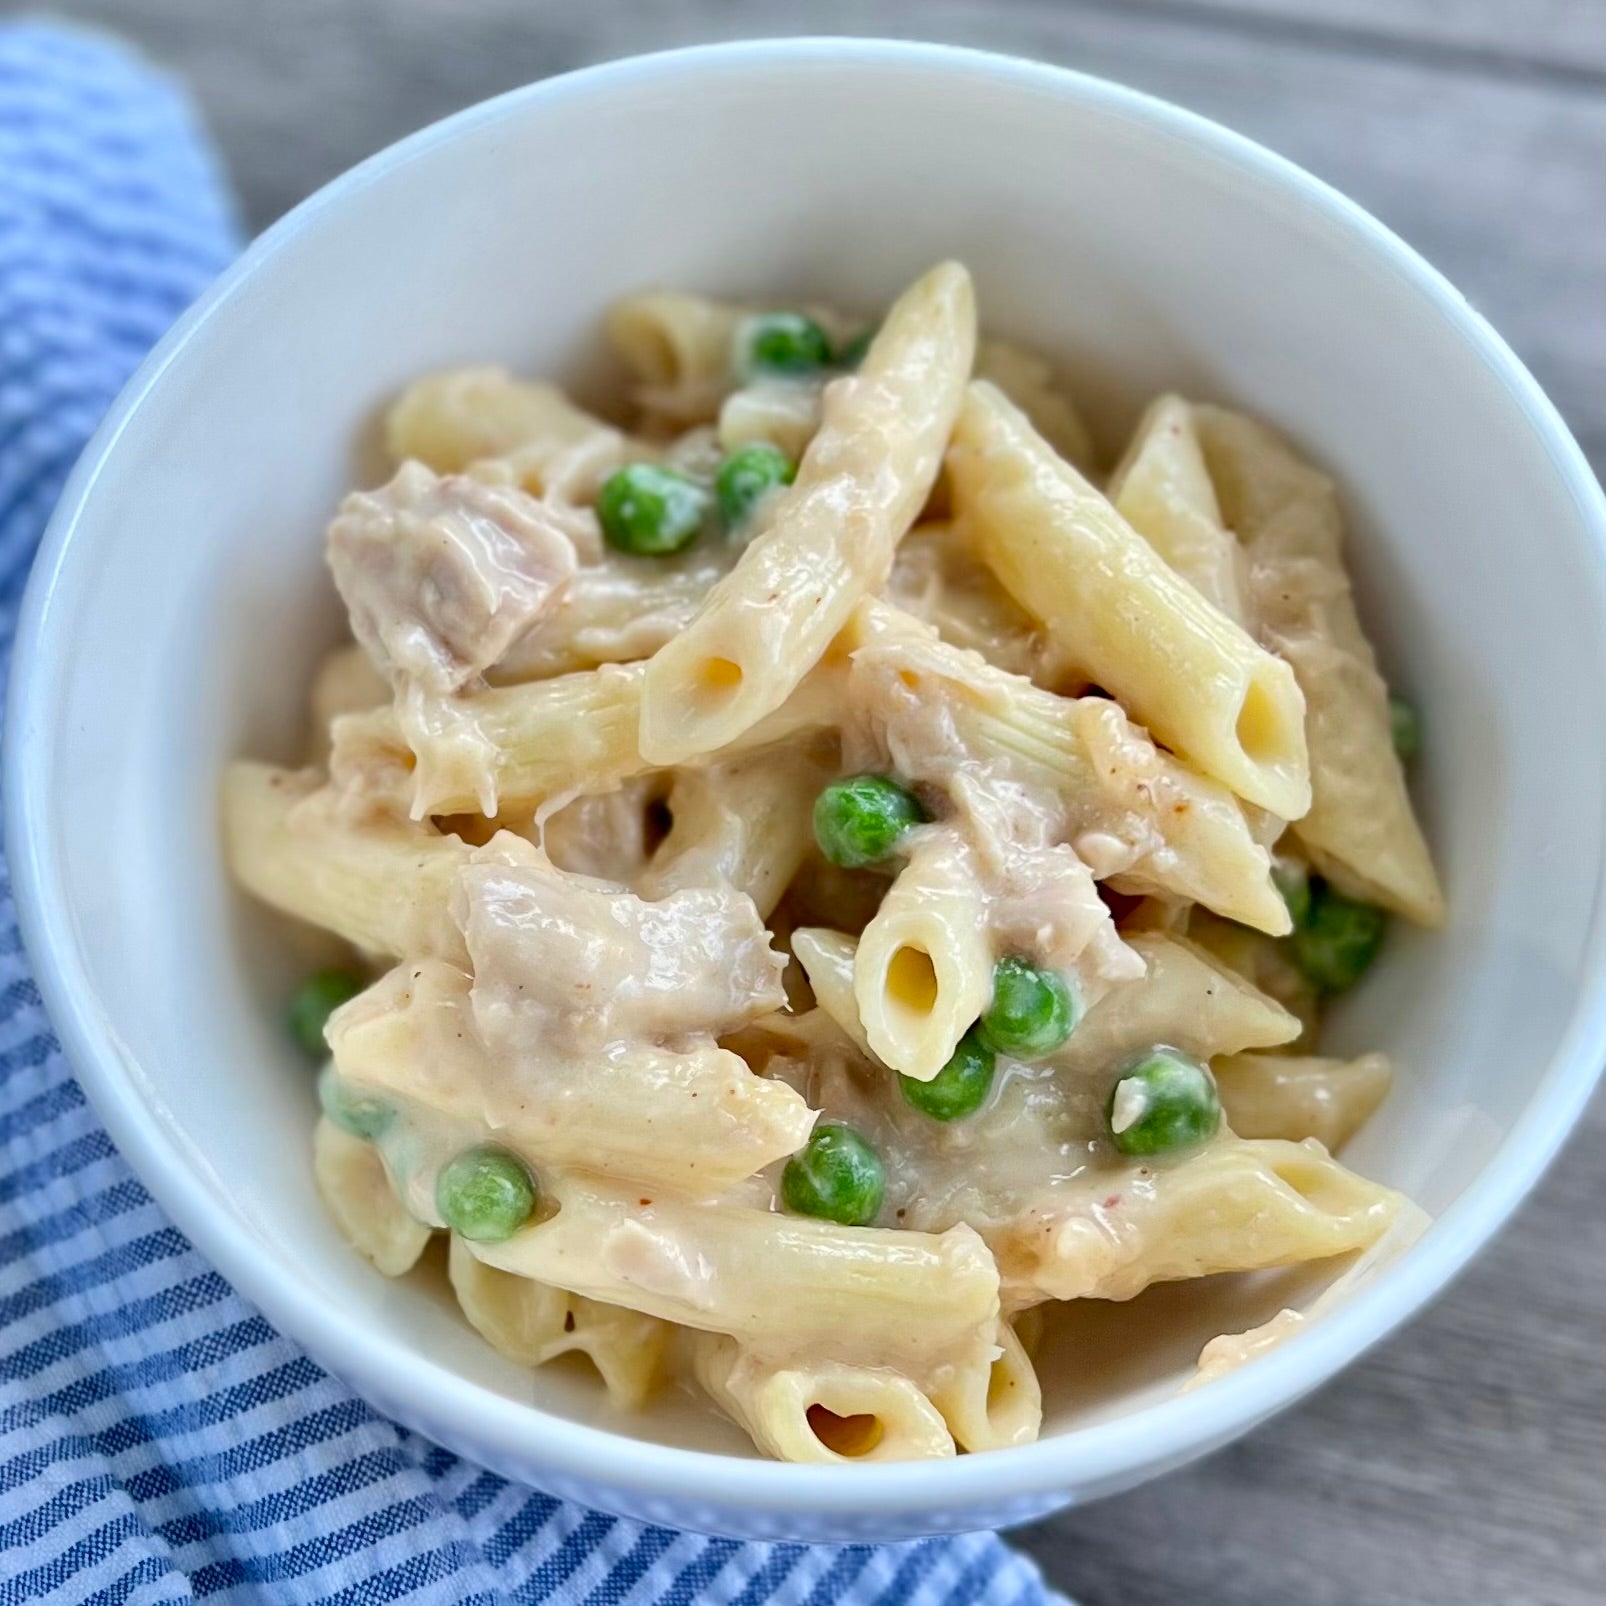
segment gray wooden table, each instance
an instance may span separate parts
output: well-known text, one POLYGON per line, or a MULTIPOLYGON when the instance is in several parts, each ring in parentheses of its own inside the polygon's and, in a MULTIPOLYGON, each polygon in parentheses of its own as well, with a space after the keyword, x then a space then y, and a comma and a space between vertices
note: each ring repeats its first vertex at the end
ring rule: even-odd
MULTIPOLYGON (((250 224, 259 227, 350 163, 428 121, 510 86, 599 59, 682 43, 759 34, 870 33, 981 45, 1077 66, 1159 93, 1260 139, 1352 194, 1436 262, 1502 330, 1560 406, 1600 474, 1606 466, 1606 0, 555 0, 60 0, 55 8, 120 28, 192 81, 232 167, 250 224)), ((1310 1401, 1214 1459, 1124 1498, 1050 1520, 1020 1536, 1056 1582, 1089 1606, 1388 1606, 1600 1606, 1606 1586, 1606 1105, 1602 1100, 1516 1224, 1435 1309, 1310 1401)))

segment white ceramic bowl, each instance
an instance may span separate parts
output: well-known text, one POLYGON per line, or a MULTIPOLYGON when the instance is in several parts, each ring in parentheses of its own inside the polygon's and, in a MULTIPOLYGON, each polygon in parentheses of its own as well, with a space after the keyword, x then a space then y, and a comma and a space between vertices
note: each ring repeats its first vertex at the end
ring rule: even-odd
POLYGON ((1602 883, 1606 782, 1606 506, 1573 441, 1528 374, 1450 285, 1370 217, 1296 168, 1199 118, 1109 84, 1022 62, 908 44, 816 40, 701 49, 605 66, 514 93, 405 140, 319 193, 261 239, 147 361, 84 456, 52 524, 27 597, 6 734, 7 832, 27 943, 64 1046, 120 1148, 181 1228, 266 1315, 384 1411, 498 1470, 623 1513, 696 1528, 794 1538, 889 1538, 1011 1521, 1124 1488, 1218 1446, 1320 1383, 1431 1297, 1508 1216, 1578 1116, 1606 1051, 1602 883), (1402 936, 1339 1023, 1340 1038, 1393 1051, 1402 1082, 1350 1158, 1429 1207, 1438 1223, 1402 1260, 1278 1352, 1201 1391, 1175 1391, 1206 1327, 1171 1295, 1098 1316, 1062 1375, 1050 1371, 1044 1439, 1032 1447, 940 1463, 828 1469, 763 1463, 689 1402, 638 1422, 610 1414, 589 1382, 560 1368, 531 1375, 503 1363, 472 1335, 437 1288, 373 1275, 337 1240, 309 1179, 310 1081, 280 1026, 295 962, 274 925, 231 892, 219 858, 214 789, 231 755, 294 755, 311 665, 338 625, 319 555, 323 523, 359 468, 353 444, 398 385, 425 369, 477 359, 586 377, 609 298, 649 282, 768 297, 807 293, 870 309, 930 262, 951 253, 972 265, 989 327, 1034 341, 1061 359, 1115 442, 1144 397, 1166 386, 1245 405, 1281 423, 1343 481, 1366 614, 1392 675, 1426 711, 1419 792, 1455 910, 1443 937, 1402 936), (1122 1363, 1092 1375, 1093 1337, 1122 1363), (1151 1324, 1154 1349, 1133 1342, 1129 1318, 1151 1324))

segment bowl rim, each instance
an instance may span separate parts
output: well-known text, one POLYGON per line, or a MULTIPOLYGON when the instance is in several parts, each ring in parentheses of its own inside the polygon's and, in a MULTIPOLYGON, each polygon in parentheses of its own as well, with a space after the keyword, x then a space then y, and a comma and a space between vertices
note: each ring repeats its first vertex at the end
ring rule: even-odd
POLYGON ((50 718, 59 665, 70 649, 70 624, 52 604, 74 557, 73 535, 131 418, 221 308, 329 210, 438 147, 542 104, 625 93, 654 80, 772 69, 869 68, 986 79, 1021 93, 1052 96, 1186 145, 1327 224, 1414 292, 1504 388, 1570 497, 1606 571, 1606 497, 1555 407, 1504 341, 1435 268, 1358 205, 1290 161, 1200 115, 1139 91, 1067 68, 973 49, 896 40, 821 37, 734 41, 623 58, 525 85, 447 117, 378 152, 324 186, 260 235, 175 324, 126 385, 73 468, 34 561, 19 617, 4 727, 5 832, 20 925, 43 1000, 70 1062, 121 1153, 162 1208, 235 1288, 338 1377, 380 1399, 428 1398, 428 1412, 470 1456, 664 1503, 667 1509, 692 1499, 743 1512, 872 1518, 986 1507, 1129 1484, 1192 1459, 1294 1402, 1379 1341, 1436 1295, 1517 1208, 1578 1120, 1606 1060, 1606 874, 1593 892, 1581 986, 1560 1045, 1515 1123, 1467 1190, 1437 1219, 1428 1238, 1340 1308, 1277 1349, 1210 1385, 1015 1448, 942 1461, 823 1466, 786 1464, 644 1441, 509 1400, 383 1333, 356 1325, 257 1252, 229 1215, 215 1211, 186 1155, 121 1062, 117 1034, 91 989, 64 898, 47 793, 58 733, 50 718))

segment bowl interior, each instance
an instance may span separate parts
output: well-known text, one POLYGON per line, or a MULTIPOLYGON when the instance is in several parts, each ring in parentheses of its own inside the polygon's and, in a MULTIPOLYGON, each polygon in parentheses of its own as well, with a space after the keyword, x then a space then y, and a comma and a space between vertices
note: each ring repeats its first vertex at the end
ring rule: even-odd
MULTIPOLYGON (((1606 812, 1606 622, 1600 550, 1524 400, 1364 230, 1298 185, 1108 91, 957 58, 858 51, 704 56, 699 66, 585 76, 479 112, 312 203, 174 349, 100 460, 59 567, 36 649, 34 719, 16 734, 47 886, 89 987, 80 1005, 111 1046, 113 1071, 185 1156, 214 1210, 264 1267, 299 1280, 359 1331, 385 1332, 508 1400, 649 1439, 748 1454, 738 1434, 683 1400, 641 1419, 614 1417, 583 1371, 523 1372, 499 1360, 460 1321, 436 1277, 388 1283, 358 1262, 324 1219, 310 1182, 311 1081, 281 1029, 282 1006, 307 951, 229 889, 217 846, 216 777, 232 755, 297 756, 310 669, 339 626, 319 547, 333 505, 360 473, 376 410, 409 377, 442 365, 491 360, 607 394, 597 317, 616 294, 653 283, 773 299, 802 294, 870 310, 939 256, 958 255, 975 270, 986 327, 1036 343, 1058 360, 1113 451, 1143 400, 1164 387, 1243 405, 1280 424, 1342 481, 1365 614, 1391 678, 1423 708, 1427 737, 1416 785, 1455 911, 1443 937, 1402 933, 1332 1033, 1339 1048, 1384 1047, 1398 1060, 1399 1088, 1348 1158, 1439 1214, 1470 1189, 1529 1109, 1572 1072, 1555 1062, 1588 972, 1606 812)), ((1092 1317, 1117 1366, 1047 1369, 1049 1436, 1167 1394, 1208 1333, 1312 1295, 1309 1277, 1276 1286, 1160 1294, 1092 1317)))

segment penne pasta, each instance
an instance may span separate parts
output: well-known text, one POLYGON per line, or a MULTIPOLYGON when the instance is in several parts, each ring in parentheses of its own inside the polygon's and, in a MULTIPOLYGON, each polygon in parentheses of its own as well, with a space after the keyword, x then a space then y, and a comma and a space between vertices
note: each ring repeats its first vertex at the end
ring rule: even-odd
POLYGON ((851 1330, 856 1350, 880 1363, 920 1369, 955 1351, 968 1355, 991 1332, 998 1313, 997 1275, 991 1257, 974 1232, 962 1225, 940 1235, 857 1228, 743 1206, 681 1204, 655 1198, 645 1207, 628 1195, 566 1179, 555 1189, 556 1214, 500 1244, 473 1244, 472 1253, 493 1266, 614 1303, 625 1304, 681 1325, 795 1353, 812 1340, 828 1342, 851 1330))
POLYGON ((1089 1177, 1084 1200, 1063 1206, 1047 1225, 1007 1246, 996 1245, 1005 1279, 1021 1278, 1047 1298, 1129 1299, 1154 1282, 1271 1268, 1363 1250, 1381 1238, 1404 1203, 1398 1195, 1343 1168, 1316 1142, 1251 1141, 1225 1137, 1168 1167, 1127 1167, 1089 1177))
POLYGON ((764 1364, 727 1337, 701 1334, 694 1344, 694 1373, 713 1399, 770 1455, 785 1461, 822 1464, 951 1458, 956 1444, 940 1412, 913 1381, 892 1371, 818 1360, 789 1365, 764 1364))
POLYGON ((671 828, 636 885, 643 896, 656 899, 678 890, 710 885, 728 886, 750 898, 761 916, 769 916, 812 847, 811 817, 815 797, 828 778, 828 769, 818 752, 788 745, 766 749, 703 768, 678 771, 666 799, 671 828))
POLYGON ((1126 940, 1145 962, 1143 977, 1114 985, 1090 1011, 1053 1060, 1062 1073, 1073 1077, 1110 1076, 1134 1056, 1159 1043, 1207 1060, 1248 1049, 1273 1048, 1295 1039, 1301 1023, 1276 1002, 1194 944, 1171 934, 1129 933, 1126 940))
POLYGON ((868 1059, 876 1059, 860 1016, 854 989, 858 939, 827 928, 798 927, 791 934, 791 950, 806 974, 818 1010, 868 1059))
POLYGON ((451 885, 471 851, 461 839, 382 817, 355 824, 343 815, 336 798, 314 774, 237 761, 225 773, 222 800, 223 835, 231 872, 243 887, 282 912, 335 933, 368 955, 396 957, 404 954, 463 959, 463 940, 449 913, 451 885))
POLYGON ((1290 668, 1258 645, 1175 574, 1081 475, 1056 455, 1023 415, 989 384, 971 385, 946 459, 958 516, 1017 603, 1038 618, 1085 672, 1112 692, 1155 737, 1248 801, 1284 819, 1298 819, 1310 806, 1303 698, 1290 668))
POLYGON ((1237 539, 1224 523, 1188 403, 1173 394, 1159 397, 1145 413, 1121 462, 1112 475, 1106 492, 1117 513, 1182 577, 1224 616, 1247 629, 1245 560, 1237 539))
POLYGON ((568 1353, 585 1354, 595 1365, 614 1403, 625 1409, 640 1409, 648 1402, 661 1379, 673 1330, 662 1322, 623 1307, 610 1306, 502 1272, 475 1257, 460 1238, 452 1236, 448 1265, 451 1285, 467 1320, 497 1351, 516 1364, 535 1368, 568 1353))
POLYGON ((1212 1064, 1226 1119, 1236 1133, 1243 1138, 1271 1138, 1298 1141, 1313 1137, 1331 1152, 1338 1152, 1375 1112, 1390 1090, 1394 1074, 1387 1056, 1373 1052, 1350 1061, 1314 1056, 1243 1053, 1224 1056, 1212 1064))
POLYGON ((952 1055, 959 1039, 980 1015, 990 996, 994 957, 987 933, 987 896, 970 855, 956 833, 940 826, 921 831, 904 867, 858 943, 854 973, 854 995, 864 1036, 875 1055, 886 1065, 921 1082, 933 1079, 952 1055))
POLYGON ((399 1277, 411 1270, 421 1257, 431 1236, 431 1228, 411 1215, 394 1192, 380 1156, 373 1146, 347 1134, 323 1117, 314 1130, 314 1174, 318 1192, 333 1221, 349 1245, 386 1277, 399 1277))
POLYGON ((1296 833, 1314 865, 1343 890, 1431 927, 1443 923, 1445 902, 1425 842, 1415 819, 1399 759, 1393 749, 1387 690, 1358 619, 1342 553, 1342 524, 1335 488, 1329 479, 1303 463, 1279 437, 1242 415, 1212 407, 1194 408, 1206 459, 1227 518, 1243 540, 1249 563, 1249 585, 1266 640, 1292 666, 1306 700, 1313 800, 1296 833))
POLYGON ((679 763, 729 744, 780 707, 822 656, 860 598, 886 581, 898 541, 911 526, 934 481, 974 346, 974 301, 968 273, 947 263, 921 279, 893 306, 855 376, 835 380, 826 390, 820 429, 762 532, 747 546, 732 573, 716 586, 692 623, 649 662, 643 689, 640 749, 655 764, 679 763))
MULTIPOLYGON (((492 688, 455 699, 424 699, 413 706, 366 716, 364 727, 348 721, 350 736, 412 753, 412 810, 415 819, 433 814, 479 812, 493 817, 504 806, 532 807, 567 793, 604 791, 646 770, 636 743, 644 665, 611 665, 528 684, 492 688)), ((344 733, 336 729, 337 752, 344 733)))
MULTIPOLYGON (((742 1060, 708 1042, 678 1052, 648 1047, 553 1066, 532 1051, 525 1061, 540 1069, 541 1098, 528 1098, 517 1069, 490 1051, 473 1009, 471 976, 438 960, 399 966, 332 1017, 330 1047, 341 1076, 358 1094, 379 1095, 403 1109, 436 1113, 457 1123, 453 1142, 472 1133, 507 1144, 539 1169, 575 1168, 698 1197, 714 1197, 802 1145, 815 1117, 791 1087, 754 1076, 742 1060)), ((422 1214, 434 1214, 427 1190, 418 1202, 422 1214)))
POLYGON ((414 381, 391 408, 385 422, 387 448, 398 465, 412 458, 443 474, 461 473, 487 460, 505 461, 515 480, 531 493, 573 503, 589 501, 609 471, 648 453, 617 429, 580 410, 555 386, 515 379, 500 367, 452 369, 414 381))
POLYGON ((678 427, 712 421, 734 382, 733 353, 737 332, 752 309, 674 291, 647 291, 621 299, 608 312, 603 327, 609 342, 637 379, 636 400, 653 422, 678 427))
POLYGON ((1036 1441, 1042 1420, 1042 1393, 1036 1371, 1012 1323, 1001 1319, 996 1327, 994 1356, 987 1366, 954 1368, 933 1391, 932 1398, 959 1447, 970 1452, 1005 1448, 1036 1441))
MULTIPOLYGON (((427 699, 401 711, 385 709, 340 720, 334 733, 337 761, 343 748, 387 752, 407 768, 413 817, 474 812, 493 816, 504 808, 529 811, 567 794, 605 791, 650 769, 638 743, 645 664, 607 664, 598 668, 525 684, 496 687, 451 699, 427 699)), ((834 688, 842 669, 829 660, 803 682, 785 704, 731 746, 737 751, 757 749, 830 727, 835 718, 834 688)))

